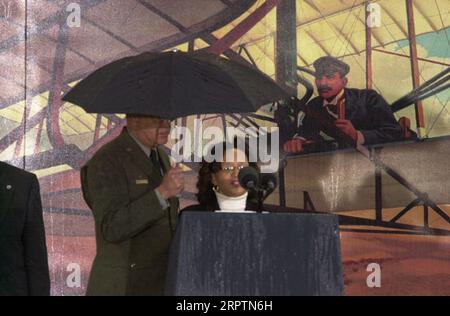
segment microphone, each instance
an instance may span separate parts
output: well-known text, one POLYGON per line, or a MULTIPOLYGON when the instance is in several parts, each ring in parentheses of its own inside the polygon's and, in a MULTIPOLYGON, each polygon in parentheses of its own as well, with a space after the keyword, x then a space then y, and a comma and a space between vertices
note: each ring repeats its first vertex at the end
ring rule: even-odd
POLYGON ((259 180, 259 176, 257 171, 252 167, 248 166, 250 167, 245 167, 239 172, 238 177, 239 182, 242 187, 248 190, 252 190, 257 189, 259 180))
POLYGON ((274 191, 277 186, 277 177, 272 173, 262 173, 261 175, 260 184, 262 188, 267 190, 269 194, 274 191))

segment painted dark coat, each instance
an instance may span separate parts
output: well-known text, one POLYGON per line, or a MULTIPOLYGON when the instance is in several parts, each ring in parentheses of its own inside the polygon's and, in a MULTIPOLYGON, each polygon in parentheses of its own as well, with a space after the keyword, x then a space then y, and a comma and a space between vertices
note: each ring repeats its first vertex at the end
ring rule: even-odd
MULTIPOLYGON (((345 103, 345 119, 350 120, 355 128, 361 132, 365 139, 364 145, 372 145, 390 142, 399 141, 403 139, 401 127, 396 120, 391 109, 383 97, 373 90, 361 89, 344 89, 345 103)), ((320 126, 306 115, 298 129, 298 135, 308 139, 316 140, 318 142, 323 140, 320 135, 320 126)), ((323 97, 315 97, 307 105, 309 110, 321 112, 328 112, 323 106, 323 97)), ((346 146, 339 143, 341 148, 346 146)))

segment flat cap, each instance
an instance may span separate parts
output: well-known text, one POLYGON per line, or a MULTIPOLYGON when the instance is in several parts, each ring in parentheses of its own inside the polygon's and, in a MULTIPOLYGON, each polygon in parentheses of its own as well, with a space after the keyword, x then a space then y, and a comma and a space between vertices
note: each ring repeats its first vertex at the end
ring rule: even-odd
POLYGON ((334 57, 330 56, 325 56, 317 59, 313 64, 314 67, 316 72, 316 77, 320 77, 324 75, 333 74, 336 72, 340 73, 342 77, 346 75, 347 75, 350 70, 350 66, 344 62, 334 57))

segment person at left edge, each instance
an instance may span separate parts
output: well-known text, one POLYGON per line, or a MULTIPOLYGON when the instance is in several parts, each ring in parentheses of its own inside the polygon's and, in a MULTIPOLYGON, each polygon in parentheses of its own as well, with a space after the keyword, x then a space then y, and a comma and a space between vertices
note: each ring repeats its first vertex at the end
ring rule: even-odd
POLYGON ((50 282, 45 232, 39 186, 38 180, 35 175, 0 161, 0 296, 50 296, 50 282))
POLYGON ((177 221, 179 202, 176 196, 184 189, 184 183, 181 167, 171 168, 169 158, 161 146, 167 142, 170 131, 170 121, 153 116, 143 115, 127 115, 127 125, 116 139, 102 147, 81 170, 81 179, 84 198, 92 210, 95 220, 97 252, 92 267, 87 289, 87 295, 163 295, 171 237, 177 221))

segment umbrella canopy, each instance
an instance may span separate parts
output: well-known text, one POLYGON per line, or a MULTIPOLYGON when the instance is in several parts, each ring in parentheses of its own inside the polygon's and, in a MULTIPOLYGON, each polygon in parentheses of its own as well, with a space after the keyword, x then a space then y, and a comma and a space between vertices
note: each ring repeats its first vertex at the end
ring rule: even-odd
POLYGON ((90 113, 110 113, 145 114, 168 118, 184 117, 193 114, 222 113, 248 113, 257 111, 262 105, 289 97, 272 79, 258 70, 246 65, 218 56, 204 52, 198 53, 176 52, 153 53, 149 52, 132 57, 128 57, 118 60, 99 69, 80 82, 64 96, 63 100, 79 105, 86 111, 90 113))

